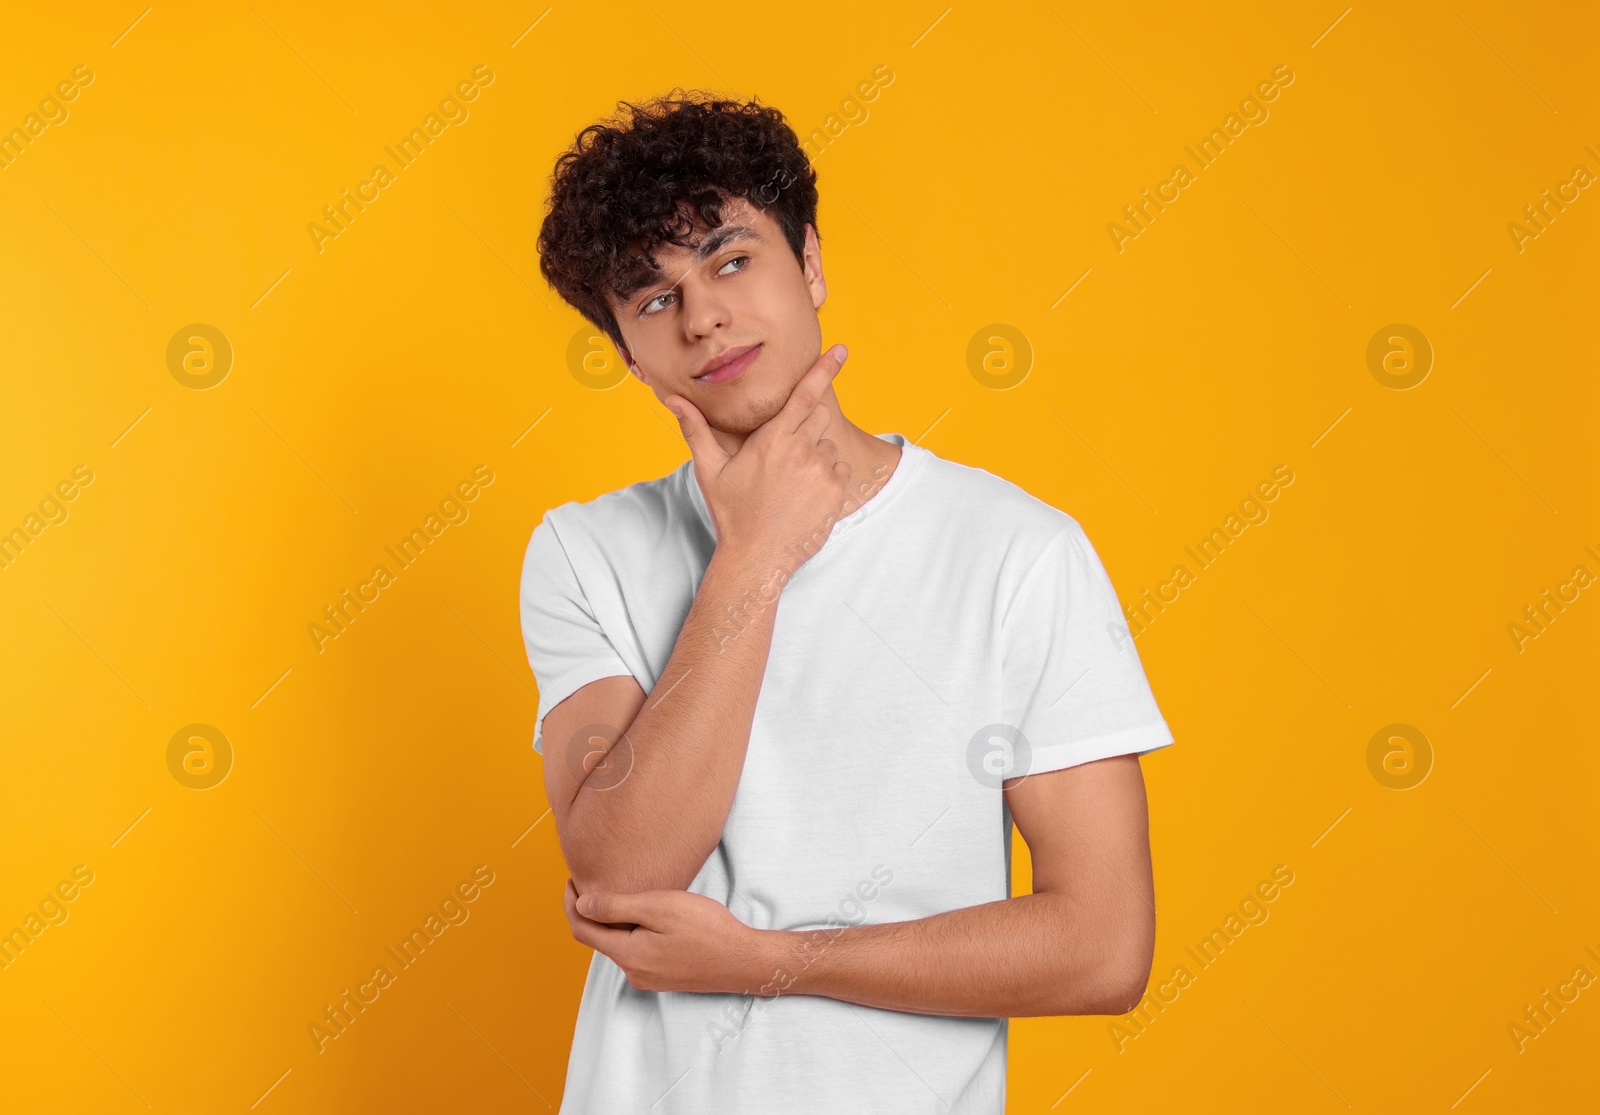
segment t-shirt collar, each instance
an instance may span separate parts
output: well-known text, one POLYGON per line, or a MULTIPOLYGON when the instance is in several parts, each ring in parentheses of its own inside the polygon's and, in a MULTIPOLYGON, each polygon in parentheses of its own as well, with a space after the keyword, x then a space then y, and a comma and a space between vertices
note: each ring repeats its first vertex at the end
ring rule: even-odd
MULTIPOLYGON (((841 519, 836 521, 828 538, 828 544, 846 532, 859 528, 862 521, 875 514, 906 485, 927 451, 911 442, 903 434, 890 432, 876 435, 880 439, 899 446, 902 452, 894 471, 883 485, 869 500, 841 519)), ((715 528, 691 458, 681 466, 689 498, 708 533, 715 539, 715 528)), ((860 484, 860 480, 852 478, 852 485, 860 484)))

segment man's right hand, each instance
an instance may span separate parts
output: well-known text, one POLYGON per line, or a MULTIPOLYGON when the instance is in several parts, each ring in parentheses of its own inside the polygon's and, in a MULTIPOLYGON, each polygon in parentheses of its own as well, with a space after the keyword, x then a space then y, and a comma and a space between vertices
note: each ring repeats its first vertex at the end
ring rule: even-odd
POLYGON ((798 381, 782 409, 747 437, 738 451, 730 455, 721 448, 700 410, 679 394, 663 400, 676 413, 693 458, 693 466, 715 526, 717 546, 787 570, 791 574, 826 542, 834 521, 842 515, 852 470, 839 456, 836 444, 824 436, 834 412, 821 401, 843 364, 848 352, 840 344, 826 350, 798 381))

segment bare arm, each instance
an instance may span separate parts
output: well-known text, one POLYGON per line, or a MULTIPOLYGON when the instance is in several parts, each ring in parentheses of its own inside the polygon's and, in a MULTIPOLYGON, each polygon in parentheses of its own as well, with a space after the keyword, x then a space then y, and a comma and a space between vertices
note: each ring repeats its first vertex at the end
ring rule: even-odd
POLYGON ((772 996, 811 994, 906 1012, 979 1017, 1125 1013, 1143 997, 1153 954, 1155 919, 1144 785, 1137 757, 1126 754, 1029 777, 1005 790, 1017 825, 1033 853, 1034 893, 903 922, 813 931, 755 930, 740 923, 720 904, 704 896, 674 892, 588 894, 581 905, 569 885, 565 902, 574 938, 615 960, 635 988, 772 996))
POLYGON ((678 396, 670 397, 694 458, 693 465, 716 527, 717 546, 658 684, 648 698, 633 678, 605 678, 579 690, 548 713, 544 724, 546 788, 572 878, 579 894, 595 891, 685 890, 719 843, 740 781, 781 590, 817 535, 825 539, 844 502, 851 469, 825 434, 834 412, 822 401, 843 362, 841 346, 834 346, 801 377, 781 411, 750 435, 735 454, 724 452, 698 409, 678 396))
POLYGON ((1005 791, 1016 824, 1033 854, 1034 893, 904 922, 861 926, 835 931, 769 933, 766 954, 774 970, 786 969, 793 981, 777 980, 782 994, 815 994, 901 1011, 987 1017, 1125 1013, 1144 995, 1153 955, 1155 923, 1145 789, 1137 756, 1122 755, 1028 777, 1005 791))
POLYGON ((742 772, 756 702, 767 661, 778 597, 758 606, 773 572, 754 559, 720 547, 713 556, 657 687, 647 696, 632 676, 601 679, 579 690, 547 714, 543 731, 546 787, 569 871, 580 894, 595 890, 686 889, 720 840, 742 772))

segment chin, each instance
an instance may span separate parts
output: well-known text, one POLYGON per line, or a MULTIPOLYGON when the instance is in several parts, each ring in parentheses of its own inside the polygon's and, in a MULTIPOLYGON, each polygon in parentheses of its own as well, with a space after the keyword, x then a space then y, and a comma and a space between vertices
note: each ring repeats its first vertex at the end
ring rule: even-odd
POLYGON ((725 433, 743 437, 750 435, 780 412, 788 399, 785 395, 772 398, 753 401, 742 407, 730 408, 730 412, 715 416, 707 415, 708 423, 725 433))

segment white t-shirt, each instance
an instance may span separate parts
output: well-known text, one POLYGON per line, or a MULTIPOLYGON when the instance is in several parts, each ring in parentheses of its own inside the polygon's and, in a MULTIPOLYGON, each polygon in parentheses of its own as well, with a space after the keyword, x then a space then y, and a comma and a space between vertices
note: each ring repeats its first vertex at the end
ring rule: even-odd
MULTIPOLYGON (((1143 754, 1172 743, 1104 568, 1076 520, 987 471, 948 461, 894 433, 879 436, 902 448, 898 466, 875 496, 835 524, 824 545, 790 578, 782 593, 740 783, 721 841, 688 888, 725 904, 743 923, 762 929, 817 930, 915 919, 1009 897, 1012 823, 1000 779, 1051 771, 1118 754, 1143 754)), ((870 1111, 884 1115, 999 1115, 1004 1109, 1008 1020, 895 1012, 817 996, 638 991, 612 961, 595 952, 579 1008, 562 1113, 795 1113, 870 1111)), ((547 712, 586 683, 630 673, 649 694, 660 678, 714 549, 714 530, 691 460, 664 477, 551 509, 531 536, 521 579, 521 625, 540 694, 534 748, 547 712)))

